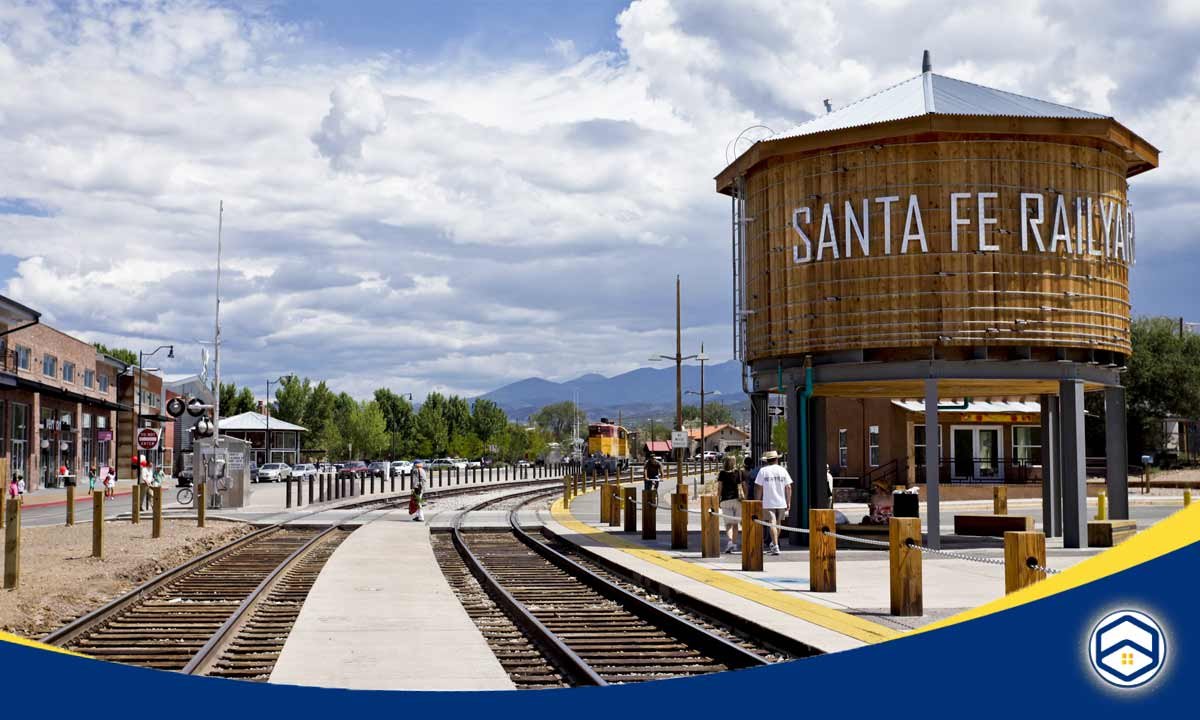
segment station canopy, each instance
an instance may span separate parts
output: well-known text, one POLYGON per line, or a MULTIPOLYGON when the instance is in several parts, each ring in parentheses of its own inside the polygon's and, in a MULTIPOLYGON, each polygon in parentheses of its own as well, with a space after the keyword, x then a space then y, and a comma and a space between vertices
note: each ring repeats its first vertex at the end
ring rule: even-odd
MULTIPOLYGON (((266 431, 268 426, 268 416, 252 411, 221 419, 219 425, 221 431, 266 431)), ((292 431, 307 432, 306 428, 275 418, 269 418, 270 431, 292 431)))

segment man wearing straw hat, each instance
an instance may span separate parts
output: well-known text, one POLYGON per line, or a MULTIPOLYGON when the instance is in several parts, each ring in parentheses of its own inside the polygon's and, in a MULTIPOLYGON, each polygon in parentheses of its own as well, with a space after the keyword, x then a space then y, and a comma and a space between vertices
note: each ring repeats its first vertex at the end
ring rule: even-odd
POLYGON ((772 555, 780 555, 779 540, 779 524, 783 523, 788 514, 790 503, 790 487, 793 481, 786 469, 779 464, 779 454, 773 450, 765 452, 761 459, 765 465, 759 470, 754 481, 756 498, 762 501, 766 523, 770 523, 771 543, 767 551, 772 555))

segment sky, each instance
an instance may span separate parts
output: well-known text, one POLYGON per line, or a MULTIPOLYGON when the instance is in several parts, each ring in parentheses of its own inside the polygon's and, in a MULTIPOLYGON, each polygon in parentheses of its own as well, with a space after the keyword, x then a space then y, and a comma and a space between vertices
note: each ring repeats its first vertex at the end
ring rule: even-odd
POLYGON ((751 124, 783 131, 822 112, 825 97, 838 107, 919 73, 922 49, 932 51, 935 72, 1114 116, 1161 150, 1161 167, 1130 182, 1138 225, 1138 263, 1131 274, 1134 313, 1200 318, 1200 250, 1195 229, 1200 202, 1200 64, 1200 2, 932 2, 771 0, 675 0, 439 3, 282 1, 1 2, 0 13, 0 292, 43 312, 43 321, 79 337, 138 350, 173 342, 177 358, 155 362, 169 375, 197 372, 202 342, 212 339, 218 204, 223 201, 222 377, 265 393, 265 382, 288 372, 323 380, 360 398, 383 386, 421 398, 431 391, 475 395, 532 375, 560 381, 593 371, 610 375, 646 365, 649 357, 673 352, 673 280, 682 276, 685 354, 704 346, 715 363, 732 357, 729 200, 713 190, 731 139, 751 124))

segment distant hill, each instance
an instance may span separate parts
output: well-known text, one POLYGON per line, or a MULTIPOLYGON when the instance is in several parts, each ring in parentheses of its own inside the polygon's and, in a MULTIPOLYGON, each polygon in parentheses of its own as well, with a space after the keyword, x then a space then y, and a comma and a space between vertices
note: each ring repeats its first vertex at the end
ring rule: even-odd
MULTIPOLYGON (((609 378, 592 372, 562 383, 536 378, 529 378, 512 383, 481 396, 497 403, 510 417, 523 420, 545 405, 571 400, 577 392, 579 405, 592 417, 616 416, 619 410, 627 416, 643 414, 659 417, 673 413, 675 401, 675 367, 641 368, 609 378)), ((706 396, 706 402, 720 402, 732 406, 742 406, 749 400, 742 391, 739 362, 731 360, 724 363, 705 366, 705 390, 719 393, 706 396)), ((700 369, 698 365, 684 365, 683 374, 683 390, 700 390, 700 369)), ((684 404, 699 404, 699 397, 684 395, 684 404)))

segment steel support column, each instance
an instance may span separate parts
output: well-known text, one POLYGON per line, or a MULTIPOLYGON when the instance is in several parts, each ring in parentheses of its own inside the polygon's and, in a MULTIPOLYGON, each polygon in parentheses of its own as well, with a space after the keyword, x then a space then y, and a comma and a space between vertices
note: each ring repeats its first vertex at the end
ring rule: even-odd
POLYGON ((750 393, 751 427, 751 440, 750 455, 756 465, 760 462, 759 458, 769 449, 771 440, 770 435, 770 417, 768 413, 768 392, 750 393))
POLYGON ((1061 504, 1060 481, 1058 472, 1059 460, 1057 405, 1057 396, 1044 394, 1039 397, 1041 409, 1041 438, 1042 500, 1043 533, 1048 537, 1061 537, 1061 504))
MULTIPOLYGON (((797 527, 804 527, 798 524, 803 490, 801 486, 802 464, 806 460, 803 456, 802 430, 800 420, 801 388, 788 385, 786 389, 787 452, 787 471, 793 480, 791 501, 788 518, 788 524, 797 527)), ((807 546, 807 537, 800 533, 788 533, 790 543, 794 545, 807 546)))
MULTIPOLYGON (((832 501, 827 480, 827 423, 827 398, 814 396, 811 400, 809 414, 809 440, 810 470, 809 505, 810 509, 832 508, 832 501)), ((801 527, 808 527, 808 518, 805 512, 801 527)))
POLYGON ((940 549, 940 468, 941 450, 939 440, 938 401, 938 379, 929 377, 925 382, 925 412, 927 531, 926 545, 934 549, 940 549))
POLYGON ((1115 520, 1129 519, 1128 496, 1128 460, 1125 391, 1123 387, 1106 387, 1104 391, 1106 432, 1106 486, 1107 490, 1109 518, 1115 520))
POLYGON ((1063 545, 1068 548, 1086 547, 1086 474, 1084 420, 1084 386, 1082 380, 1062 380, 1060 384, 1061 429, 1060 438, 1062 469, 1061 481, 1063 498, 1063 545))

